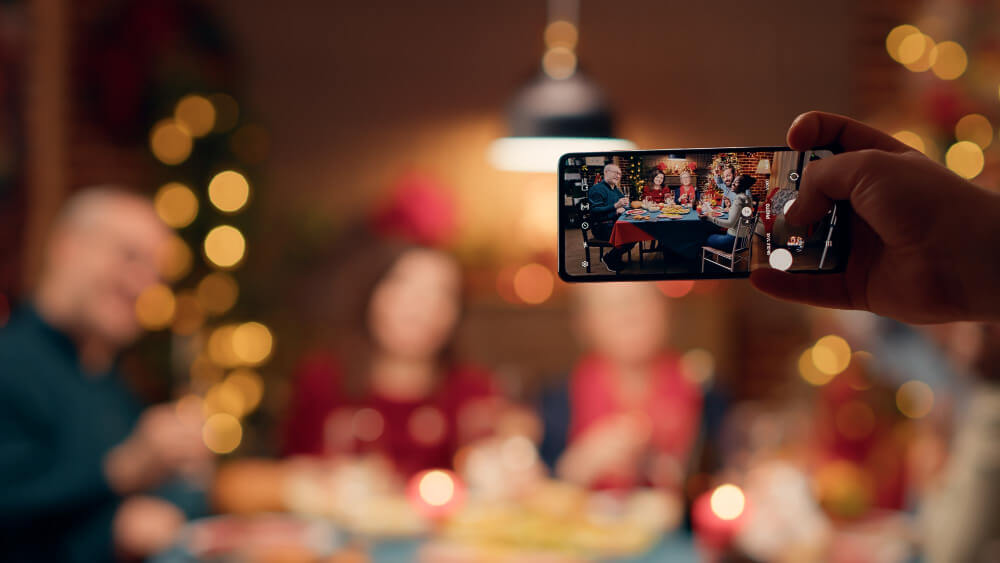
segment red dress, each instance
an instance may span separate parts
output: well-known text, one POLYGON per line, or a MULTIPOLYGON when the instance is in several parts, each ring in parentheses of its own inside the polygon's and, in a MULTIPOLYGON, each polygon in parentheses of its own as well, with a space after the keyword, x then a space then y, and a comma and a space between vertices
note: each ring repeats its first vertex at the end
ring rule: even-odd
POLYGON ((457 366, 448 371, 435 391, 423 399, 414 401, 393 399, 368 391, 354 397, 345 392, 343 370, 333 357, 321 353, 304 361, 296 371, 294 389, 284 428, 283 454, 334 455, 379 453, 392 462, 401 475, 407 476, 424 469, 452 467, 455 453, 461 445, 488 434, 501 403, 489 376, 483 371, 457 366))
MULTIPOLYGON (((639 409, 651 422, 651 432, 649 457, 652 462, 663 454, 680 463, 680 470, 686 465, 700 425, 702 397, 697 385, 683 376, 676 357, 665 353, 655 362, 653 380, 649 394, 639 409)), ((592 426, 604 418, 630 412, 629 408, 618 399, 614 380, 617 376, 612 366, 599 357, 591 356, 582 359, 571 374, 570 387, 571 415, 569 439, 571 444, 592 426)), ((602 488, 629 488, 641 485, 658 484, 647 474, 645 478, 625 479, 620 476, 604 476, 595 485, 602 488)))

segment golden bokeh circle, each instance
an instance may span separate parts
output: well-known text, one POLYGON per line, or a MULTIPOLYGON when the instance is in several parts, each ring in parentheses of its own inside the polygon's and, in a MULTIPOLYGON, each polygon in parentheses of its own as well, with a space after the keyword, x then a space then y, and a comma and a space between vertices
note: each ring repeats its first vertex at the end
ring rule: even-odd
POLYGON ((234 213, 244 207, 248 201, 250 190, 249 183, 243 175, 233 170, 225 170, 215 175, 211 180, 208 187, 209 200, 219 210, 226 213, 234 213))
POLYGON ((193 222, 197 215, 199 206, 197 196, 188 186, 178 182, 170 182, 160 187, 154 197, 154 206, 158 215, 168 226, 179 229, 187 226, 193 222))
POLYGON ((201 95, 191 94, 180 99, 174 108, 174 117, 175 121, 185 127, 193 137, 201 137, 211 132, 215 124, 216 116, 216 109, 209 100, 201 95))
POLYGON ((165 119, 155 124, 150 134, 150 148, 156 158, 167 165, 176 165, 185 161, 190 155, 193 146, 193 142, 190 132, 172 119, 165 119))
POLYGON ((241 232, 233 226, 227 225, 221 225, 212 229, 206 236, 203 247, 206 258, 214 265, 221 268, 233 268, 243 260, 246 249, 246 242, 241 232))

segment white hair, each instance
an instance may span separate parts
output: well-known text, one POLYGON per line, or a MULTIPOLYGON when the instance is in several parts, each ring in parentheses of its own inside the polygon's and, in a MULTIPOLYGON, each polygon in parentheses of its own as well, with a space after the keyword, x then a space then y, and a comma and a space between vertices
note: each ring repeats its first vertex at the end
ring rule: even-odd
POLYGON ((95 226, 113 203, 124 202, 130 202, 148 206, 152 209, 152 202, 146 197, 119 185, 108 184, 84 187, 67 198, 63 204, 53 224, 53 228, 89 228, 95 226))
POLYGON ((609 169, 610 168, 615 168, 619 170, 619 172, 621 171, 620 167, 617 165, 613 163, 609 163, 604 166, 603 171, 604 175, 606 176, 609 169))

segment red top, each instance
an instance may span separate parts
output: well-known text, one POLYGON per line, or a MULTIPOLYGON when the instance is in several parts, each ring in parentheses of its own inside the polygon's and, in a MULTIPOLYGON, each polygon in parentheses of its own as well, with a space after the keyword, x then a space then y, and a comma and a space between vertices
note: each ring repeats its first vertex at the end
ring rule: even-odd
POLYGON ((343 369, 331 355, 318 354, 305 360, 296 371, 294 388, 284 428, 284 454, 336 455, 370 453, 380 453, 393 462, 400 473, 407 476, 428 468, 451 467, 456 450, 465 443, 488 434, 501 403, 487 373, 466 367, 453 367, 443 378, 436 390, 421 400, 400 400, 381 396, 369 390, 355 397, 345 393, 343 369))
POLYGON ((658 189, 651 187, 644 192, 644 199, 648 199, 657 203, 662 203, 669 192, 669 189, 658 189))
POLYGON ((678 195, 678 201, 685 195, 688 197, 687 202, 692 204, 695 200, 696 196, 695 186, 693 184, 687 186, 681 185, 679 186, 678 195))
MULTIPOLYGON (((682 375, 677 358, 669 354, 665 354, 655 361, 652 388, 638 409, 651 422, 650 458, 663 457, 656 454, 665 454, 685 466, 699 428, 702 404, 701 392, 697 385, 682 375)), ((617 375, 609 363, 596 356, 590 356, 582 359, 571 374, 570 397, 572 408, 570 434, 571 443, 596 423, 607 417, 636 412, 621 401, 614 380, 617 375)), ((647 477, 643 482, 623 480, 621 476, 607 477, 598 480, 598 487, 628 488, 656 481, 647 477)))

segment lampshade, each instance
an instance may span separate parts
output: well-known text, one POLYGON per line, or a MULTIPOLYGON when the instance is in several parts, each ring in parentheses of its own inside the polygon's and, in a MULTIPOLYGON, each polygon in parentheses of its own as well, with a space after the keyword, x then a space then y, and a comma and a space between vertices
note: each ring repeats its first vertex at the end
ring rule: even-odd
POLYGON ((557 79, 541 74, 517 93, 508 109, 508 119, 511 135, 493 142, 489 151, 489 158, 494 167, 504 170, 542 172, 548 172, 557 170, 558 157, 568 152, 590 152, 634 149, 635 145, 628 141, 612 137, 612 115, 598 87, 577 72, 568 78, 557 79))
POLYGON ((757 174, 768 175, 771 173, 770 163, 769 159, 760 159, 757 166, 756 172, 757 174))

